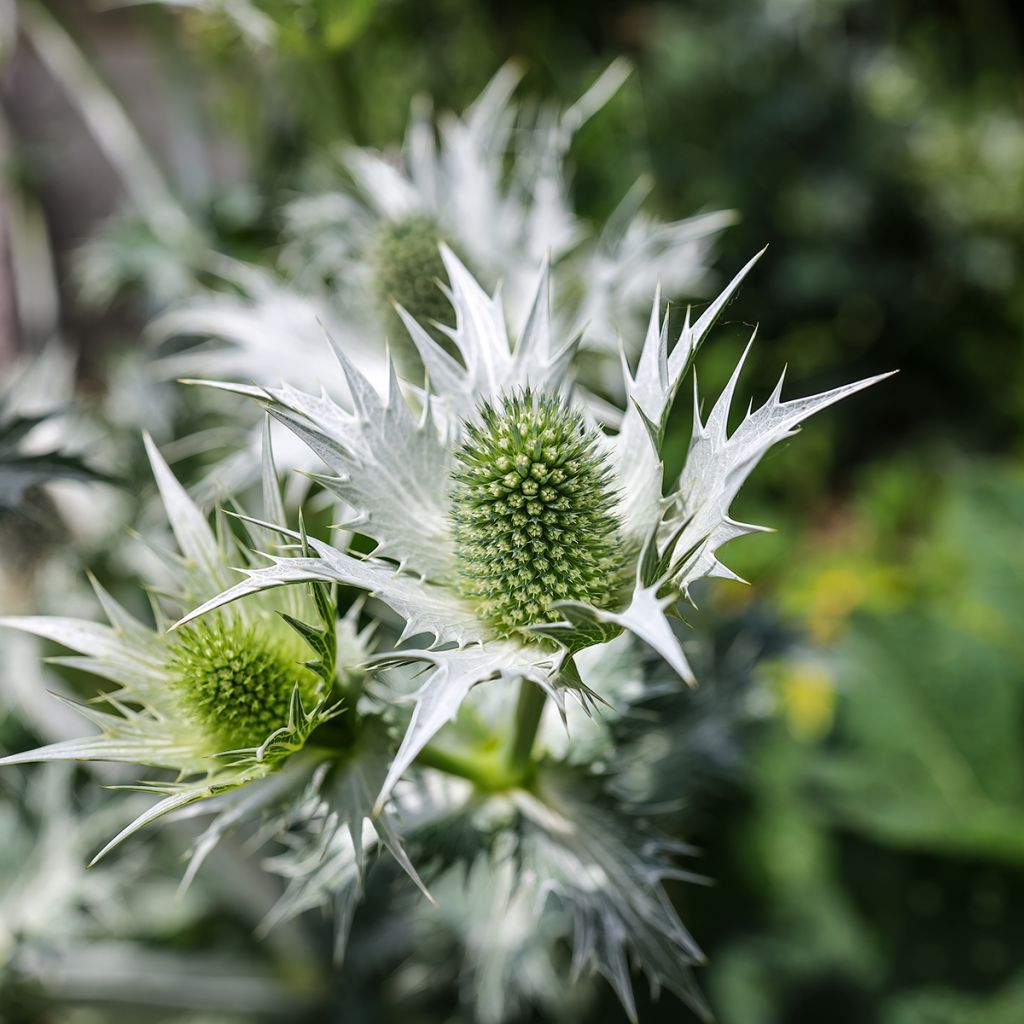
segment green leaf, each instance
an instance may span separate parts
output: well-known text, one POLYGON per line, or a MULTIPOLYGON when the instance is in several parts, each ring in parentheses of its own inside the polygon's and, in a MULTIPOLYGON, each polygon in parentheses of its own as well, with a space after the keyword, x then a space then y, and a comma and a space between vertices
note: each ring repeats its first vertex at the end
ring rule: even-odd
POLYGON ((927 572, 940 551, 958 552, 960 562, 942 560, 958 573, 936 607, 895 614, 857 617, 839 653, 838 684, 840 695, 835 749, 822 756, 813 774, 836 820, 881 841, 908 847, 1024 863, 1024 662, 1018 624, 1024 614, 1024 558, 1015 542, 1024 513, 1024 478, 988 472, 955 478, 954 495, 940 521, 936 535, 924 546, 927 572))
POLYGON ((1024 1018, 1024 977, 1018 975, 1016 979, 995 994, 974 995, 947 989, 929 989, 898 996, 888 1008, 883 1019, 883 1024, 1016 1024, 1024 1018))

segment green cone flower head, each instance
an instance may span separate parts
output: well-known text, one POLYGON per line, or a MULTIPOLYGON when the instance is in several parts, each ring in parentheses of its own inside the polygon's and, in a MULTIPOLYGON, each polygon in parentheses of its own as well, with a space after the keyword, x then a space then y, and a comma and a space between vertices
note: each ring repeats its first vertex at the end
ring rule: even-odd
POLYGON ((437 283, 446 280, 445 268, 439 253, 439 245, 444 239, 437 223, 428 215, 416 214, 400 220, 383 223, 369 254, 377 303, 390 328, 395 326, 394 337, 399 338, 405 333, 393 309, 395 303, 401 305, 421 324, 428 325, 434 321, 450 322, 451 307, 437 283))
MULTIPOLYGON (((79 653, 61 660, 116 684, 103 698, 110 711, 90 705, 75 706, 101 730, 96 735, 56 743, 5 758, 0 763, 65 760, 107 760, 173 769, 179 778, 172 782, 146 782, 142 787, 164 797, 128 826, 104 849, 104 853, 143 825, 179 807, 259 780, 280 768, 302 747, 313 730, 340 712, 334 687, 341 666, 364 661, 366 636, 357 633, 353 619, 336 620, 334 606, 319 583, 309 593, 294 588, 219 612, 186 629, 170 631, 158 605, 155 630, 134 617, 94 580, 94 588, 110 624, 40 616, 5 619, 3 623, 63 644, 79 653)), ((223 525, 214 532, 147 437, 149 456, 169 521, 182 554, 162 556, 171 579, 152 582, 179 610, 221 590, 231 581, 230 565, 247 559, 246 551, 223 525)), ((274 478, 268 447, 265 451, 265 502, 272 517, 284 518, 279 494, 270 485, 274 478)))
POLYGON ((427 330, 437 342, 444 344, 443 328, 452 325, 452 309, 444 291, 448 283, 447 273, 438 247, 447 241, 438 222, 428 214, 414 213, 397 220, 383 222, 370 246, 368 257, 378 315, 399 370, 410 380, 421 380, 423 371, 416 349, 409 339, 397 308, 402 308, 427 330))
POLYGON ((216 750, 229 750, 259 747, 268 736, 287 725, 293 694, 296 690, 303 706, 312 707, 317 703, 318 676, 301 664, 310 653, 296 633, 282 623, 275 629, 273 619, 261 626, 213 619, 179 631, 168 664, 172 684, 186 714, 209 735, 216 750))
POLYGON ((596 433, 587 426, 580 412, 558 398, 536 395, 529 389, 482 406, 479 421, 466 425, 466 440, 457 452, 451 500, 454 545, 461 592, 501 637, 514 635, 540 622, 558 621, 563 616, 552 607, 558 601, 581 601, 599 608, 608 607, 615 592, 617 571, 615 502, 608 465, 596 433))

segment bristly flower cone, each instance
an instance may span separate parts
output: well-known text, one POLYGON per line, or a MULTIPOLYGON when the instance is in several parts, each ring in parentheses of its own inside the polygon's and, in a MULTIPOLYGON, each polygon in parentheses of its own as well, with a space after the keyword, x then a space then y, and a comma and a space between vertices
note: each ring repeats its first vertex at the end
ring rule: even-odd
POLYGON ((452 308, 439 283, 447 283, 447 273, 438 248, 444 238, 438 225, 432 218, 419 214, 386 224, 380 232, 370 252, 376 303, 379 309, 396 362, 405 375, 415 378, 423 376, 419 357, 394 309, 396 303, 404 309, 437 340, 443 343, 443 335, 433 327, 434 323, 451 324, 452 308))
POLYGON ((554 601, 582 601, 599 608, 610 606, 618 588, 617 520, 613 512, 616 498, 610 487, 610 475, 596 436, 578 412, 558 399, 527 390, 481 406, 478 423, 466 423, 467 440, 457 453, 451 496, 451 515, 461 591, 477 606, 480 615, 500 636, 527 635, 527 626, 560 620, 554 601))
POLYGON ((265 628, 244 627, 234 623, 203 622, 181 630, 171 663, 173 685, 184 708, 211 738, 216 749, 238 749, 259 746, 273 732, 288 725, 292 694, 297 685, 304 704, 311 707, 315 702, 317 677, 300 663, 300 645, 289 636, 283 636, 265 628))

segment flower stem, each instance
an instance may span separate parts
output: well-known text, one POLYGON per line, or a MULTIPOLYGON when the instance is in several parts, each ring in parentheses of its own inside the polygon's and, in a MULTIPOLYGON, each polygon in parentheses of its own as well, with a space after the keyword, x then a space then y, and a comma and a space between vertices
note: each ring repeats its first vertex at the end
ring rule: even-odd
POLYGON ((542 689, 530 680, 525 679, 521 681, 516 711, 514 731, 508 757, 509 770, 516 778, 521 779, 527 774, 531 761, 531 755, 546 700, 546 694, 542 689))
POLYGON ((469 780, 479 788, 488 791, 499 791, 509 788, 510 780, 503 766, 494 762, 494 758, 480 758, 468 756, 428 744, 416 757, 416 763, 451 775, 469 780))
POLYGON ((522 680, 520 687, 511 742, 504 757, 496 756, 496 751, 477 750, 471 753, 463 753, 445 749, 432 744, 425 747, 416 757, 416 763, 448 774, 466 779, 483 791, 503 792, 528 784, 533 766, 531 755, 546 699, 544 691, 530 681, 522 680))

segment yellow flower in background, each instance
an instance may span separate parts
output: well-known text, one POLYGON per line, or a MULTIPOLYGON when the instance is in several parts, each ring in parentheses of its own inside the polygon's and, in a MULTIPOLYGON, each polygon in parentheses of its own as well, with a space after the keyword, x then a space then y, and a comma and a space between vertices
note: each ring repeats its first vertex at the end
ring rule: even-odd
POLYGON ((784 612, 802 619, 814 643, 825 646, 835 643, 842 635, 852 614, 863 609, 876 611, 889 610, 899 607, 904 602, 904 588, 897 567, 874 561, 868 556, 859 557, 855 555, 829 560, 823 555, 817 565, 783 585, 780 597, 784 612))
POLYGON ((802 742, 813 743, 821 741, 830 731, 834 721, 837 695, 833 676, 828 667, 819 662, 778 662, 769 667, 770 679, 778 698, 780 714, 793 736, 802 742))

